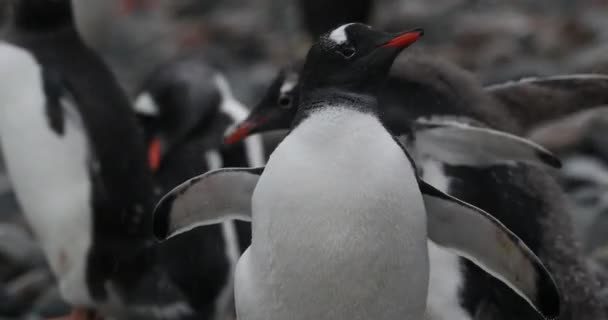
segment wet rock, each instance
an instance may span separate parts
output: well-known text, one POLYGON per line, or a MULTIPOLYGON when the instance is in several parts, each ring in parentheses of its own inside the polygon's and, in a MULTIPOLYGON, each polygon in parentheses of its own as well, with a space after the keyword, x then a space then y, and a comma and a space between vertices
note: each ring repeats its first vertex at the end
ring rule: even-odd
POLYGON ((0 288, 0 315, 13 317, 22 315, 28 313, 33 303, 50 285, 52 281, 50 273, 44 269, 37 269, 22 274, 8 282, 5 286, 0 288))
POLYGON ((43 252, 33 238, 23 229, 17 225, 2 223, 0 226, 0 279, 5 281, 16 274, 24 270, 45 266, 45 262, 43 252))
POLYGON ((41 294, 34 304, 31 310, 34 314, 38 315, 46 319, 59 317, 70 313, 71 308, 62 298, 59 291, 56 287, 52 287, 41 294))

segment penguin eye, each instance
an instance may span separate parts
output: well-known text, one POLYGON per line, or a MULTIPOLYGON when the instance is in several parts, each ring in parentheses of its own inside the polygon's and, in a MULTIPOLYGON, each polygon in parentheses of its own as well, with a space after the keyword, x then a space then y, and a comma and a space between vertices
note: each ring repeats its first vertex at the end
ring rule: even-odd
POLYGON ((341 55, 347 59, 348 59, 352 58, 355 55, 356 51, 354 47, 352 46, 345 46, 337 49, 337 52, 341 55))
POLYGON ((291 108, 291 98, 288 96, 284 95, 280 97, 279 98, 278 103, 281 108, 287 109, 291 108))

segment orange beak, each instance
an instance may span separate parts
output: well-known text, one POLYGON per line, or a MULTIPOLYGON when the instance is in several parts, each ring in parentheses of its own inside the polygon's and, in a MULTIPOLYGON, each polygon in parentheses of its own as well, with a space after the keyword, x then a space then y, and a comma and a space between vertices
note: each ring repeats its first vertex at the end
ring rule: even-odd
POLYGON ((159 167, 160 167, 161 157, 161 140, 158 138, 153 138, 151 142, 149 143, 148 148, 148 162, 150 169, 154 172, 158 171, 159 167))
POLYGON ((414 29, 416 30, 406 32, 399 35, 395 37, 383 45, 383 47, 406 47, 412 44, 422 37, 425 32, 421 29, 414 29))

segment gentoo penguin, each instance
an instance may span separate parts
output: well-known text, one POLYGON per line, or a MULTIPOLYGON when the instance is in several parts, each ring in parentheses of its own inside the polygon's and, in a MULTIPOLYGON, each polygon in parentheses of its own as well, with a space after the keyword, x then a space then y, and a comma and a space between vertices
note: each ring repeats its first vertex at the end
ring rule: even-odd
MULTIPOLYGON (((438 153, 438 148, 428 149, 430 141, 450 141, 457 137, 471 135, 468 131, 454 131, 458 126, 474 124, 498 129, 521 135, 535 124, 602 104, 607 98, 608 77, 600 75, 572 75, 526 80, 482 88, 467 72, 439 60, 416 56, 412 56, 398 62, 393 68, 391 77, 380 94, 379 100, 386 103, 386 109, 382 114, 386 124, 396 134, 411 135, 413 122, 425 128, 429 119, 435 122, 450 122, 455 128, 450 127, 440 135, 414 134, 420 138, 415 144, 421 152, 421 161, 424 177, 442 186, 441 190, 458 196, 491 213, 525 241, 548 265, 562 290, 564 310, 561 319, 590 319, 603 317, 602 304, 595 294, 599 286, 583 262, 582 254, 574 240, 564 197, 552 178, 541 169, 521 163, 508 165, 495 163, 490 166, 481 166, 471 159, 466 163, 451 163, 450 154, 477 150, 480 140, 490 150, 497 150, 489 145, 498 141, 479 134, 476 139, 445 149, 449 153, 438 153)), ((431 245, 431 289, 429 295, 429 306, 437 302, 434 311, 436 318, 475 319, 492 311, 497 319, 538 319, 527 306, 499 283, 478 272, 476 268, 452 255, 445 255, 431 245), (442 265, 441 269, 434 272, 433 265, 442 265)), ((227 138, 230 143, 238 141, 248 133, 288 128, 293 118, 292 104, 297 104, 297 73, 277 78, 260 104, 254 108, 246 121, 227 138)), ((494 145, 500 149, 514 151, 504 141, 494 145)))
MULTIPOLYGON (((405 111, 403 105, 396 105, 399 101, 389 95, 387 88, 382 88, 380 92, 380 114, 384 124, 405 143, 414 143, 413 147, 419 152, 431 152, 433 156, 441 158, 454 164, 467 164, 471 165, 494 164, 495 162, 514 161, 542 162, 550 166, 559 168, 561 164, 559 160, 542 147, 517 136, 487 128, 482 128, 452 121, 448 121, 433 119, 420 119, 412 121, 412 116, 405 111), (411 139, 412 133, 417 138, 411 139), (474 145, 474 149, 469 148, 474 145)), ((228 132, 225 142, 229 144, 237 143, 251 134, 277 130, 287 130, 293 122, 299 101, 299 93, 298 74, 293 70, 287 69, 280 72, 274 80, 259 104, 254 107, 245 120, 228 132)), ((390 77, 388 83, 392 85, 398 79, 390 77)))
POLYGON ((427 236, 441 246, 469 259, 503 281, 547 318, 559 315, 559 294, 551 277, 542 264, 518 238, 487 213, 443 193, 417 177, 414 164, 406 151, 378 120, 376 97, 377 90, 398 53, 422 36, 421 29, 394 35, 374 30, 363 24, 346 24, 324 35, 310 49, 300 82, 300 100, 290 133, 272 154, 265 168, 231 168, 213 171, 186 182, 164 197, 156 207, 154 227, 156 235, 163 239, 185 231, 195 226, 217 223, 231 218, 252 219, 253 242, 238 262, 235 292, 238 319, 422 319, 425 313, 428 281, 427 236))
POLYGON ((119 317, 167 318, 171 315, 191 313, 187 307, 171 297, 171 283, 154 272, 154 252, 149 246, 154 243, 151 232, 151 215, 153 204, 151 175, 146 163, 143 136, 128 100, 103 62, 81 42, 73 26, 70 2, 63 0, 22 0, 14 2, 14 15, 5 41, 0 42, 0 71, 11 80, 0 87, 0 139, 10 180, 28 222, 39 241, 58 283, 62 298, 77 308, 76 317, 84 317, 82 308, 99 310, 104 315, 119 317))
MULTIPOLYGON (((192 176, 227 166, 260 166, 265 163, 264 152, 259 137, 253 137, 242 143, 226 147, 222 143, 225 132, 238 122, 243 120, 248 111, 232 94, 227 81, 220 72, 209 66, 198 54, 182 57, 161 67, 150 77, 135 104, 136 111, 143 122, 148 145, 149 165, 153 169, 159 197, 192 176)), ((249 222, 227 221, 221 225, 202 227, 180 235, 159 245, 160 254, 168 264, 169 274, 195 308, 207 318, 225 319, 227 313, 234 313, 233 297, 233 275, 239 256, 250 245, 251 231, 249 222)))
MULTIPOLYGON (((482 118, 492 126, 508 132, 522 134, 541 124, 579 112, 608 104, 608 75, 594 74, 584 74, 564 75, 541 78, 530 78, 484 87, 482 92, 479 84, 458 67, 440 60, 413 55, 403 59, 398 59, 385 85, 381 89, 379 97, 383 107, 381 115, 389 128, 397 133, 403 133, 404 122, 434 114, 458 117, 465 115, 471 118, 482 118), (411 109, 407 106, 424 103, 430 110, 411 109), (417 89, 413 94, 405 94, 404 88, 417 89), (416 78, 416 72, 420 72, 427 76, 416 78), (486 109, 494 110, 489 113, 486 109)), ((277 75, 260 101, 252 110, 244 121, 230 133, 227 142, 237 142, 251 134, 279 130, 287 130, 293 119, 298 101, 298 68, 290 67, 284 69, 277 75)))

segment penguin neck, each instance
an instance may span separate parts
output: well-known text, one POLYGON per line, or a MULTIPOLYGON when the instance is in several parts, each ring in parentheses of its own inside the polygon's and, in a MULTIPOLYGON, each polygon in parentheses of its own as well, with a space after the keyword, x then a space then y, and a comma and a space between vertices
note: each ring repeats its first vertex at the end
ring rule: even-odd
POLYGON ((185 141, 189 142, 193 140, 204 141, 204 146, 212 146, 221 145, 225 132, 234 122, 232 119, 218 108, 210 112, 199 120, 188 133, 185 134, 185 141))
POLYGON ((292 129, 313 113, 321 109, 329 107, 336 107, 352 109, 361 112, 371 114, 378 118, 378 101, 376 95, 358 93, 341 90, 331 89, 316 89, 307 93, 301 93, 298 108, 292 125, 292 129))

